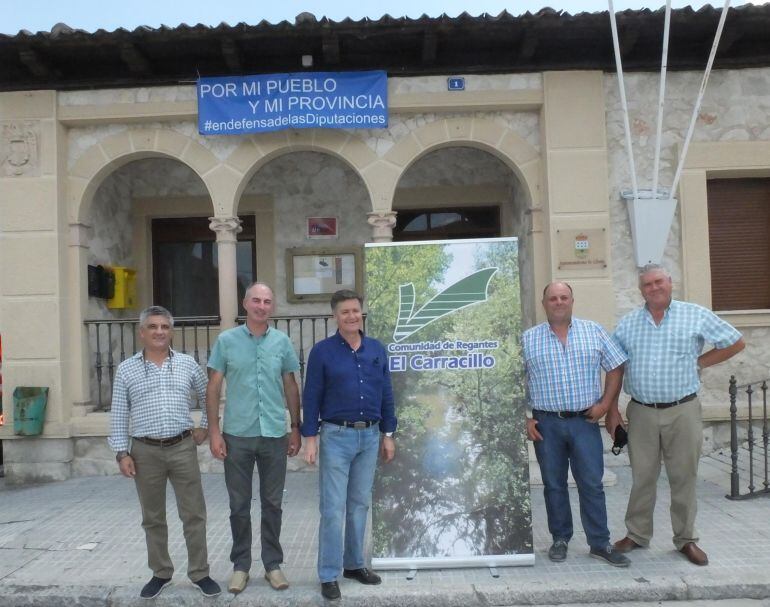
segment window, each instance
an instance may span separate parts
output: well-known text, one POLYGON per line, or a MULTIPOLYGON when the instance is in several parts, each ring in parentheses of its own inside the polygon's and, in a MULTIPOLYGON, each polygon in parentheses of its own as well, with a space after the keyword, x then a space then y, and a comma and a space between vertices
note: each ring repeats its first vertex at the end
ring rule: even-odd
POLYGON ((394 235, 394 241, 431 240, 457 239, 464 238, 483 238, 500 236, 500 212, 499 207, 471 207, 469 208, 452 208, 414 209, 398 211, 394 235))
MULTIPOLYGON (((187 218, 152 219, 153 264, 153 303, 166 307, 177 317, 219 315, 218 258, 215 232, 209 229, 209 220, 205 217, 187 218)), ((254 216, 245 216, 241 218, 243 229, 236 244, 238 301, 244 297, 246 287, 255 280, 255 261, 256 253, 254 216)))
POLYGON ((709 248, 710 256, 712 293, 712 307, 716 311, 770 309, 770 179, 719 179, 707 181, 708 198, 709 248))

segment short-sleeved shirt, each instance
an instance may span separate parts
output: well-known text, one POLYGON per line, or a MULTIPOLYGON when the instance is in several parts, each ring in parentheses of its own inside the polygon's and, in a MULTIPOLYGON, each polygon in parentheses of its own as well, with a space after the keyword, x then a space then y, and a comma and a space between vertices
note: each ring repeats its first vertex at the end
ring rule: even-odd
POLYGON ((706 308, 696 304, 672 300, 660 324, 656 325, 646 305, 624 316, 620 321, 613 335, 616 342, 628 355, 624 379, 624 389, 634 400, 647 403, 675 401, 698 391, 700 384, 697 366, 697 358, 702 352, 705 343, 709 342, 717 348, 729 347, 741 339, 741 334, 733 327, 706 308))
POLYGON ((270 328, 261 336, 254 336, 245 324, 220 333, 208 361, 208 367, 224 374, 227 381, 226 402, 223 421, 223 432, 236 436, 249 437, 261 436, 268 437, 280 437, 286 435, 286 425, 283 382, 283 374, 299 371, 299 363, 291 341, 286 334, 274 328, 270 328))
POLYGON ((564 345, 546 321, 524 332, 522 336, 529 400, 533 409, 549 411, 581 411, 597 403, 602 396, 601 369, 609 371, 623 364, 627 357, 599 324, 592 321, 572 318, 564 345))

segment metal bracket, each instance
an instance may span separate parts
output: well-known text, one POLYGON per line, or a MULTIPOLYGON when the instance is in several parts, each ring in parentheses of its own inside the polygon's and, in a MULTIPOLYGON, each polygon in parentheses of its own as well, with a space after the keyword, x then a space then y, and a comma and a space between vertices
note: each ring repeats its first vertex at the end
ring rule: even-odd
POLYGON ((414 579, 415 578, 417 574, 417 568, 413 568, 408 571, 406 575, 406 579, 410 581, 414 579))
POLYGON ((489 569, 490 575, 494 578, 499 578, 500 576, 499 572, 495 566, 491 566, 487 569, 489 569))

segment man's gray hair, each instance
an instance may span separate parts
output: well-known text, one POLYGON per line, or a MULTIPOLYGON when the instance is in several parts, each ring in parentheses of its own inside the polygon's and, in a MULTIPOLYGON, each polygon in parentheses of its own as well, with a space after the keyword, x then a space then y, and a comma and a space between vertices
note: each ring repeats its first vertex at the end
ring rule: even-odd
POLYGON ((156 306, 154 305, 142 310, 139 316, 139 324, 140 328, 144 327, 149 316, 161 316, 167 319, 172 329, 174 325, 174 319, 170 312, 165 308, 161 306, 156 306))
POLYGON ((667 278, 671 279, 671 274, 665 267, 660 264, 654 263, 650 263, 645 265, 640 269, 638 274, 639 280, 639 285, 641 286, 642 277, 649 272, 658 271, 662 272, 667 278))

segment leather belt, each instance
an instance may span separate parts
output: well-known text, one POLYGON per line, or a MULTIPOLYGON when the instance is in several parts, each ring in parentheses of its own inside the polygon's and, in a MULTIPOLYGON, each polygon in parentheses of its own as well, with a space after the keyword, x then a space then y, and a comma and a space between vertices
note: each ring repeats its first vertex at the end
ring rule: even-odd
POLYGON ((684 403, 688 402, 696 398, 697 394, 693 392, 692 394, 685 396, 681 399, 669 402, 655 403, 647 403, 639 401, 632 397, 631 401, 638 404, 648 407, 658 409, 664 409, 668 408, 684 403))
POLYGON ((177 444, 192 434, 191 430, 188 429, 177 435, 172 437, 158 439, 147 437, 133 437, 133 439, 148 445, 162 447, 169 447, 177 444))
POLYGON ((574 418, 579 417, 584 417, 590 409, 585 409, 580 411, 559 411, 537 410, 533 410, 533 413, 541 414, 558 417, 562 419, 574 418))
POLYGON ((330 419, 322 420, 323 423, 328 423, 339 426, 357 429, 363 429, 368 428, 374 425, 379 423, 380 420, 354 421, 336 420, 330 419))

